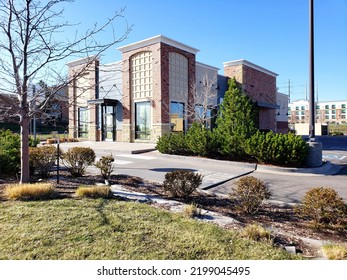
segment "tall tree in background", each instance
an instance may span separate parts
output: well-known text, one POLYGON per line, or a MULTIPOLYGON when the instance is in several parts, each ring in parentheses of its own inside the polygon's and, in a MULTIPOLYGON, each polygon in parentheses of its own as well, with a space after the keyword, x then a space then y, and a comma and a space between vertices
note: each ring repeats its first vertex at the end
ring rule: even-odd
POLYGON ((245 140, 255 133, 258 128, 257 111, 255 105, 250 98, 250 97, 243 93, 235 78, 233 78, 228 80, 228 89, 225 93, 223 101, 220 108, 216 122, 217 126, 213 131, 218 145, 219 153, 225 156, 233 158, 241 158, 245 155, 244 148, 245 140))
POLYGON ((0 0, 0 92, 6 100, 12 113, 19 117, 21 141, 21 182, 29 182, 29 125, 31 116, 48 104, 50 98, 45 91, 32 92, 32 86, 36 81, 43 80, 55 81, 55 87, 50 87, 52 96, 70 83, 66 75, 62 76, 57 70, 56 65, 68 59, 75 59, 85 57, 90 57, 90 61, 86 60, 86 66, 69 79, 74 79, 83 73, 91 64, 95 56, 99 56, 106 50, 125 39, 131 30, 125 23, 125 29, 121 31, 121 35, 116 36, 113 24, 117 19, 123 18, 123 9, 117 12, 102 25, 96 24, 80 36, 76 31, 76 35, 72 40, 66 39, 57 40, 57 36, 62 34, 75 26, 61 21, 64 9, 60 6, 73 1, 69 0, 53 0, 49 1, 29 0, 0 0), (109 29, 113 35, 108 38, 109 42, 102 42, 96 39, 100 33, 109 29), (41 102, 42 94, 46 102, 41 102))

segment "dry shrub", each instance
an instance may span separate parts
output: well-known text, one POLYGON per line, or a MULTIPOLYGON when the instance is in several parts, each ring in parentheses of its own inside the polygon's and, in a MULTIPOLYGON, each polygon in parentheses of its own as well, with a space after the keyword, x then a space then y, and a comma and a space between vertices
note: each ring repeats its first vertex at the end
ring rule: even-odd
POLYGON ((96 167, 100 170, 101 176, 102 174, 103 179, 109 179, 111 175, 114 170, 113 164, 114 160, 114 157, 111 155, 107 156, 103 156, 95 163, 95 167, 96 167))
POLYGON ((325 255, 329 260, 346 260, 347 258, 347 247, 343 246, 344 245, 330 244, 324 244, 322 248, 325 255))
POLYGON ((236 182, 236 188, 234 188, 232 193, 230 194, 230 198, 235 202, 238 209, 245 213, 252 215, 256 213, 261 207, 263 203, 263 200, 268 199, 272 196, 266 185, 260 180, 252 176, 247 176, 242 178, 236 182))
POLYGON ((63 154, 63 160, 64 164, 68 169, 72 176, 79 177, 83 176, 85 174, 86 168, 94 163, 96 155, 95 154, 94 150, 88 147, 71 147, 73 148, 69 148, 67 152, 63 154))
POLYGON ((316 229, 322 226, 334 225, 338 225, 344 223, 346 218, 347 209, 346 205, 341 197, 339 197, 337 192, 333 188, 316 187, 306 192, 301 205, 296 208, 296 211, 302 216, 310 219, 316 229))
POLYGON ((271 241, 271 232, 267 230, 263 227, 257 224, 250 224, 252 225, 248 225, 242 230, 241 235, 246 238, 256 241, 271 241))
POLYGON ((57 158, 57 148, 52 145, 45 146, 39 147, 34 147, 30 148, 29 152, 30 162, 30 166, 34 174, 35 170, 42 178, 48 178, 57 158))
POLYGON ((201 209, 199 208, 194 204, 189 204, 184 207, 182 212, 183 216, 188 217, 186 218, 190 218, 199 217, 201 214, 201 209))
POLYGON ((182 198, 186 199, 201 185, 202 181, 203 175, 195 173, 191 171, 181 170, 177 170, 175 171, 169 172, 165 174, 165 179, 163 183, 163 187, 165 191, 169 193, 173 197, 182 198))
POLYGON ((80 186, 76 191, 76 196, 78 197, 97 198, 106 198, 110 196, 110 187, 108 186, 80 186))
POLYGON ((55 192, 54 186, 50 183, 37 183, 35 184, 15 184, 6 186, 4 193, 6 198, 8 199, 15 200, 37 200, 51 198, 54 196, 55 192))

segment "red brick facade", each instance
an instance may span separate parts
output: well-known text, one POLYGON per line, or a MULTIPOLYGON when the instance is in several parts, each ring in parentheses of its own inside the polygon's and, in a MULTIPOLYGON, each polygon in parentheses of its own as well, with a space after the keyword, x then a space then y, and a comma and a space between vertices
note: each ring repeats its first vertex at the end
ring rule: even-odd
POLYGON ((269 130, 276 131, 276 95, 277 91, 276 84, 276 74, 246 61, 242 60, 224 64, 224 75, 230 78, 234 77, 241 84, 244 91, 251 97, 254 102, 256 102, 259 108, 259 128, 263 130, 269 130))

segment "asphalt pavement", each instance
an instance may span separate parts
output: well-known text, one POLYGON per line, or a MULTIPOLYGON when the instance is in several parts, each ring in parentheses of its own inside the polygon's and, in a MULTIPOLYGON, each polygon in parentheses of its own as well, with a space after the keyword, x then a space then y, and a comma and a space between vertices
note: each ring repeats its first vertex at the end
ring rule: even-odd
MULTIPOLYGON (((155 150, 155 144, 139 143, 109 142, 97 142, 89 141, 73 143, 61 143, 60 147, 64 150, 74 146, 92 147, 96 153, 97 159, 104 155, 108 155, 112 154, 115 158, 115 173, 141 177, 147 180, 162 183, 166 173, 175 170, 190 170, 204 175, 203 182, 201 188, 222 195, 228 195, 232 190, 236 181, 242 176, 251 175, 264 181, 272 193, 272 201, 283 203, 296 203, 300 201, 307 190, 311 188, 321 186, 334 188, 347 202, 347 137, 342 137, 338 140, 336 137, 324 138, 323 147, 323 159, 328 162, 321 167, 310 169, 295 169, 279 168, 253 164, 217 160, 195 157, 191 157, 162 154, 155 150), (330 138, 333 144, 329 145, 330 138)), ((94 167, 90 167, 87 171, 98 174, 98 170, 94 167)))

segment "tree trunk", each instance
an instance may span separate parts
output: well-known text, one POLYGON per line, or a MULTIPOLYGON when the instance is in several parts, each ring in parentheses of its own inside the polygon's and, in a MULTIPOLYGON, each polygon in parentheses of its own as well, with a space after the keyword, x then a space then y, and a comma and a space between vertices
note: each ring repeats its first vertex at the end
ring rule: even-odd
POLYGON ((21 134, 20 132, 21 138, 21 174, 20 183, 25 183, 29 182, 30 178, 29 165, 29 127, 30 119, 28 115, 27 114, 24 116, 22 116, 21 125, 20 123, 21 129, 21 134))

